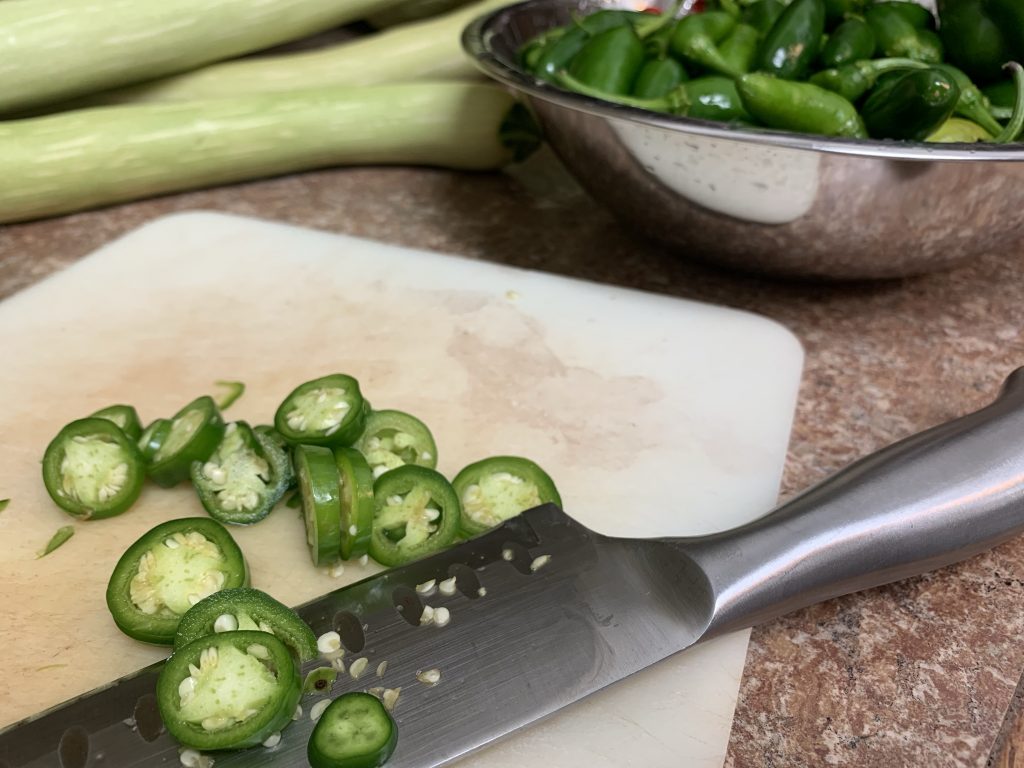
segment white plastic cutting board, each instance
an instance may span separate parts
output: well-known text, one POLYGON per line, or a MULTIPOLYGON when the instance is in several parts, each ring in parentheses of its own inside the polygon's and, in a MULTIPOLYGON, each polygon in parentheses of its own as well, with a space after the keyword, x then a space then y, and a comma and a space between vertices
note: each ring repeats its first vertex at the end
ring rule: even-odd
MULTIPOLYGON (((76 535, 62 548, 40 560, 34 554, 68 518, 49 500, 41 483, 39 462, 47 443, 63 424, 114 402, 134 403, 145 421, 168 415, 221 379, 244 380, 249 390, 227 415, 267 423, 284 394, 304 380, 337 371, 355 375, 374 406, 412 411, 430 424, 439 445, 440 470, 450 476, 472 460, 499 453, 530 455, 556 478, 568 513, 603 533, 631 536, 699 534, 729 527, 767 512, 776 498, 802 363, 802 351, 791 333, 766 319, 731 310, 255 220, 194 212, 152 222, 43 282, 0 303, 0 342, 6 370, 0 381, 0 497, 13 499, 0 518, 0 670, 0 725, 17 720, 163 657, 163 651, 131 640, 117 632, 104 605, 104 586, 120 553, 145 530, 166 519, 204 513, 190 488, 147 488, 133 509, 118 518, 75 524, 76 535)), ((748 642, 743 632, 709 642, 647 670, 472 758, 469 763, 487 768, 545 765, 559 768, 721 766, 748 642)), ((253 585, 296 605, 373 571, 353 563, 339 579, 311 567, 296 511, 282 507, 258 526, 232 530, 250 562, 253 585)), ((384 678, 390 687, 416 682, 384 678)))

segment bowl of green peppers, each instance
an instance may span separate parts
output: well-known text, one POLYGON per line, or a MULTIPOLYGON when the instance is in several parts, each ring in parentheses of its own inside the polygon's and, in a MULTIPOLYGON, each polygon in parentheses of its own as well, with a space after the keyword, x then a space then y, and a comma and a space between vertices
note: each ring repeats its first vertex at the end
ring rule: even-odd
POLYGON ((1024 4, 1016 0, 940 0, 937 14, 914 2, 879 0, 652 0, 648 3, 589 0, 528 0, 477 19, 464 31, 463 44, 485 73, 519 92, 533 111, 555 153, 588 192, 635 229, 690 256, 750 272, 827 279, 898 278, 951 268, 985 254, 1019 246, 1024 236, 1018 220, 1024 198, 1024 67, 1024 4))

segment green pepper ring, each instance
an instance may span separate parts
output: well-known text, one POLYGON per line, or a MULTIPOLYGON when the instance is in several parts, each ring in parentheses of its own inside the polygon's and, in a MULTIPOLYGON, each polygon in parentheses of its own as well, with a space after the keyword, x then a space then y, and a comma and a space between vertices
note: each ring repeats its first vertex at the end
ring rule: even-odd
POLYGON ((274 635, 292 649, 302 663, 318 657, 317 639, 308 625, 291 609, 264 592, 250 587, 235 587, 221 590, 199 601, 181 617, 173 642, 176 650, 201 637, 215 633, 214 624, 220 615, 244 612, 256 623, 264 622, 274 629, 274 635))
POLYGON ((373 472, 363 455, 357 450, 350 448, 337 448, 334 452, 337 466, 341 480, 340 549, 341 558, 346 560, 368 554, 372 535, 374 511, 374 483, 373 472))
POLYGON ((259 745, 273 733, 278 732, 291 721, 301 696, 300 670, 287 646, 275 637, 264 632, 237 630, 214 635, 201 637, 177 650, 165 663, 158 677, 156 689, 157 705, 164 724, 170 734, 185 746, 200 750, 237 749, 259 745), (242 722, 214 731, 209 731, 181 719, 179 686, 190 674, 190 664, 199 668, 201 652, 210 647, 221 647, 227 643, 242 651, 255 644, 263 646, 269 653, 269 667, 275 672, 279 687, 277 700, 242 722))
MULTIPOLYGON (((521 477, 531 482, 537 487, 540 504, 553 503, 561 507, 562 502, 558 491, 551 477, 537 464, 526 458, 514 456, 495 456, 472 463, 461 470, 451 482, 461 502, 469 485, 479 484, 481 477, 486 473, 490 474, 504 472, 521 477)), ((468 537, 475 536, 491 528, 475 520, 463 511, 461 522, 461 533, 468 537)))
POLYGON ((210 396, 201 396, 179 410, 172 419, 172 428, 164 440, 154 452, 148 468, 149 476, 161 487, 171 487, 188 478, 193 461, 206 461, 222 440, 225 426, 219 410, 210 396), (175 438, 174 427, 193 413, 197 413, 201 419, 193 428, 191 435, 166 456, 160 454, 168 448, 168 443, 175 438))
POLYGON ((384 566, 396 566, 446 548, 454 541, 458 533, 461 514, 459 499, 448 480, 437 471, 413 465, 404 465, 381 475, 374 484, 374 519, 370 543, 370 556, 384 566), (404 547, 390 538, 379 523, 379 517, 390 496, 406 494, 417 488, 427 488, 431 498, 440 508, 441 514, 437 530, 430 534, 426 540, 412 547, 404 547))
POLYGON ((142 556, 156 544, 176 533, 198 532, 217 545, 228 566, 224 589, 249 585, 248 569, 242 552, 225 527, 211 518, 196 517, 173 520, 157 525, 138 538, 123 554, 113 569, 106 591, 106 603, 115 623, 123 633, 140 641, 160 645, 172 645, 181 616, 167 617, 149 615, 138 609, 130 598, 130 583, 136 573, 142 556))
POLYGON ((108 518, 123 513, 135 502, 141 493, 145 478, 144 461, 134 441, 127 437, 119 427, 109 420, 101 417, 92 417, 73 421, 62 428, 45 449, 42 466, 42 474, 45 488, 55 503, 72 516, 83 520, 108 518), (114 495, 102 504, 87 505, 64 490, 62 465, 66 455, 66 443, 77 437, 87 438, 94 436, 118 446, 124 453, 124 463, 128 466, 124 482, 114 495))
POLYGON ((331 374, 299 385, 286 396, 275 413, 274 426, 277 431, 285 440, 294 445, 300 444, 330 447, 353 444, 362 433, 365 422, 367 410, 357 380, 345 374, 331 374), (307 392, 322 387, 332 387, 344 389, 349 407, 338 424, 328 429, 311 430, 294 428, 289 424, 289 416, 293 407, 293 401, 301 397, 307 392))

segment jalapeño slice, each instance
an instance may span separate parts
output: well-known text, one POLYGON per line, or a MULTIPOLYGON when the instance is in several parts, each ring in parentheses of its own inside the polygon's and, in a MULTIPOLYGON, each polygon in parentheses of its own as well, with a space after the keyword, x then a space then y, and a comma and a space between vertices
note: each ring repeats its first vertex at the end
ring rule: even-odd
POLYGON ((115 404, 97 411, 90 417, 107 419, 116 425, 132 440, 138 440, 142 432, 141 422, 137 412, 133 406, 122 404, 115 404))
POLYGON ((170 419, 159 418, 153 421, 144 429, 137 440, 137 445, 148 467, 156 451, 163 445, 171 431, 172 423, 170 419))
POLYGON ((223 437, 224 425, 221 415, 214 402, 209 396, 201 396, 184 407, 173 417, 170 430, 165 439, 153 453, 149 468, 149 475, 159 486, 170 487, 189 477, 193 461, 206 461, 217 447, 223 437))
POLYGON ((331 446, 352 445, 363 432, 367 410, 356 379, 345 374, 334 374, 301 384, 290 393, 279 406, 275 415, 274 426, 281 435, 292 444, 331 446))
POLYGON ((206 462, 196 461, 192 463, 191 478, 202 505, 213 518, 223 523, 244 525, 258 522, 267 516, 286 491, 292 471, 289 455, 270 438, 259 432, 254 432, 245 421, 231 422, 225 428, 221 442, 206 462))
POLYGON ((314 728, 308 743, 307 755, 311 768, 375 768, 384 764, 394 751, 397 741, 397 727, 392 717, 380 700, 371 694, 359 692, 349 692, 338 697, 328 705, 314 728))
POLYGON ((460 502, 462 511, 461 524, 462 533, 467 536, 474 536, 496 526, 528 509, 547 503, 561 504, 560 496, 550 476, 540 467, 528 459, 512 456, 497 456, 473 463, 461 470, 452 481, 460 502))
POLYGON ((87 418, 74 421, 65 426, 49 444, 44 454, 42 471, 45 488, 55 503, 72 516, 83 520, 107 518, 123 513, 135 502, 141 492, 145 476, 143 459, 134 441, 112 422, 104 418, 87 418))
POLYGON ((237 630, 199 638, 177 650, 166 662, 158 677, 156 691, 158 709, 168 732, 183 745, 200 750, 238 749, 258 745, 290 723, 301 695, 301 683, 299 669, 288 648, 278 638, 263 632, 237 630))
POLYGON ((193 605, 217 591, 247 584, 248 574, 243 554, 223 525, 209 518, 183 518, 162 523, 141 536, 120 558, 111 575, 106 592, 107 606, 118 628, 131 637, 149 643, 169 645, 173 642, 180 619, 193 605))
POLYGON ((382 565, 391 566, 399 565, 445 548, 453 542, 459 530, 460 518, 459 500, 452 486, 439 472, 423 467, 405 465, 390 471, 379 477, 374 486, 374 515, 369 554, 382 565))
POLYGON ((334 455, 329 448, 318 446, 297 445, 292 453, 298 484, 311 559, 315 566, 327 565, 338 560, 340 556, 341 510, 339 475, 334 455))
POLYGON ((316 638, 309 626, 292 610, 264 592, 250 587, 238 587, 219 591, 199 601, 182 616, 173 640, 176 650, 203 636, 237 630, 247 630, 269 632, 290 647, 302 662, 316 658, 318 653, 316 638))
POLYGON ((429 428, 415 416, 396 410, 371 411, 367 417, 364 431, 355 447, 365 456, 376 477, 391 469, 407 464, 412 464, 433 469, 437 464, 437 448, 429 428))
POLYGON ((361 557, 369 552, 374 514, 374 482, 373 473, 367 461, 359 451, 352 448, 340 447, 334 451, 338 471, 341 494, 340 517, 340 555, 345 560, 361 557))

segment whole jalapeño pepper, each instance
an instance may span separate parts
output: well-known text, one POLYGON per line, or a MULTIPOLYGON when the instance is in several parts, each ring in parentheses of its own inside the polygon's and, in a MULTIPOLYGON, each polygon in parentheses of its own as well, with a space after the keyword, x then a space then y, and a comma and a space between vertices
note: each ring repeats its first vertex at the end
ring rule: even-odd
POLYGON ((867 134, 860 116, 852 103, 838 94, 809 83, 784 80, 762 73, 750 73, 737 79, 736 86, 745 109, 756 119, 768 127, 805 133, 815 133, 827 136, 866 138, 867 134))
POLYGON ((922 141, 939 128, 952 114, 959 98, 959 89, 953 79, 937 68, 927 68, 908 72, 892 82, 878 87, 870 93, 861 110, 865 125, 873 138, 886 138, 917 141, 922 141))
POLYGON ((675 28, 670 46, 673 53, 688 61, 734 78, 740 74, 729 61, 724 58, 718 46, 736 27, 736 19, 725 11, 708 11, 703 13, 686 16, 679 21, 675 28))
POLYGON ((575 27, 568 30, 563 34, 545 43, 539 53, 525 53, 533 63, 532 71, 537 77, 547 80, 553 80, 557 72, 562 71, 582 48, 588 38, 586 31, 579 27, 575 27))
POLYGON ((884 3, 868 7, 865 12, 865 19, 874 33, 879 49, 884 56, 909 58, 931 64, 941 62, 942 58, 941 44, 936 36, 928 30, 918 29, 897 9, 890 4, 884 3))
POLYGON ((734 80, 723 76, 707 76, 689 81, 684 85, 690 102, 686 115, 695 118, 725 122, 736 121, 753 122, 753 119, 743 106, 734 80))
POLYGON ((651 59, 645 62, 639 73, 633 87, 632 96, 643 99, 654 99, 662 97, 669 93, 687 79, 687 75, 682 65, 673 58, 666 57, 659 59, 651 59))
POLYGON ((828 68, 840 67, 855 61, 872 59, 876 48, 876 42, 874 34, 870 26, 861 17, 851 17, 839 25, 829 37, 821 52, 820 59, 822 64, 828 68))
POLYGON ((626 24, 602 32, 589 39, 569 64, 568 71, 572 77, 588 86, 607 93, 624 95, 630 93, 634 82, 643 64, 645 56, 644 45, 631 25, 626 24))
POLYGON ((984 8, 1005 33, 1010 57, 1019 60, 1024 59, 1024 4, 1018 0, 983 0, 984 8))
POLYGON ((739 23, 729 35, 722 42, 719 47, 721 55, 735 71, 745 73, 750 71, 757 56, 760 39, 760 33, 756 28, 745 23, 739 23))
POLYGON ((874 3, 872 7, 886 7, 897 13, 917 29, 936 29, 935 16, 925 7, 912 0, 885 0, 887 1, 874 3))
POLYGON ((742 23, 752 26, 762 35, 766 34, 774 24, 785 8, 784 4, 778 0, 758 0, 746 8, 741 17, 742 23))
POLYGON ((998 79, 1001 75, 1001 67, 1011 56, 1005 32, 984 7, 983 0, 939 0, 938 7, 942 22, 939 33, 947 54, 947 59, 973 78, 986 82, 998 79))
POLYGON ((811 76, 809 82, 841 95, 849 101, 856 101, 875 85, 880 77, 889 73, 912 69, 924 69, 927 65, 912 59, 898 58, 878 59, 856 61, 838 68, 823 70, 811 76))
POLYGON ((786 80, 801 80, 806 77, 818 53, 825 28, 825 9, 823 0, 793 0, 765 36, 756 61, 756 69, 786 80))
POLYGON ((986 100, 983 94, 965 73, 951 64, 939 64, 934 67, 946 74, 957 84, 960 94, 954 113, 975 122, 993 135, 999 134, 1002 130, 1002 126, 993 116, 986 105, 986 100))
POLYGON ((850 15, 857 15, 862 14, 864 9, 867 4, 867 0, 825 0, 826 16, 831 25, 839 22, 850 15))

